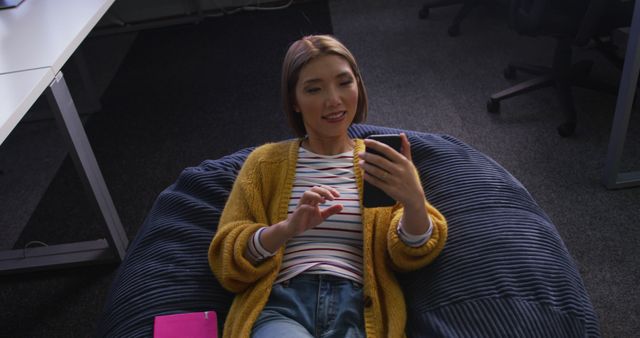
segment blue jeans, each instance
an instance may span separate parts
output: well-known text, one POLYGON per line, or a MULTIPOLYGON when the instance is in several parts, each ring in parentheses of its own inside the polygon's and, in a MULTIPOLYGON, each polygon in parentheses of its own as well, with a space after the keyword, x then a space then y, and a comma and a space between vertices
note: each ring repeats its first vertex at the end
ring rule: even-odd
POLYGON ((266 305, 254 325, 251 338, 303 338, 307 337, 322 338, 338 337, 343 338, 364 338, 363 299, 362 287, 358 283, 342 278, 329 275, 307 274, 302 274, 287 281, 274 285, 266 305))

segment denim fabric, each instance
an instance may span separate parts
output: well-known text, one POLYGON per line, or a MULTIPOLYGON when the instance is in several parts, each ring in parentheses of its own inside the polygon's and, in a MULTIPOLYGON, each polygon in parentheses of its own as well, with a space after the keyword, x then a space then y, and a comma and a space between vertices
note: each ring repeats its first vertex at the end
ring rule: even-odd
POLYGON ((361 285, 350 280, 328 275, 310 274, 302 274, 287 281, 274 285, 266 305, 254 325, 251 338, 303 338, 307 337, 322 338, 364 338, 363 295, 361 285))

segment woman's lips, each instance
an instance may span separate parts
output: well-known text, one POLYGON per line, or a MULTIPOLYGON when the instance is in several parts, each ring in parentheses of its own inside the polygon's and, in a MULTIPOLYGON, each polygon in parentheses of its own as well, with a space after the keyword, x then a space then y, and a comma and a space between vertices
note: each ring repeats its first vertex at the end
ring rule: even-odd
POLYGON ((323 116, 323 120, 324 119, 330 122, 337 122, 342 120, 346 115, 346 111, 340 111, 342 112, 337 112, 329 114, 330 115, 323 116))

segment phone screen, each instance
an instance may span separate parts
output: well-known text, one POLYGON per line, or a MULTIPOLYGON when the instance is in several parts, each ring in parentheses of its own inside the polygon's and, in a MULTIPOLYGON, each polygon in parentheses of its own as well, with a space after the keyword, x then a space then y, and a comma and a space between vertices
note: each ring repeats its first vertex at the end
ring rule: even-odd
MULTIPOLYGON (((363 205, 368 208, 373 207, 393 206, 396 202, 396 201, 385 193, 385 192, 364 180, 363 205)), ((385 134, 381 135, 372 135, 366 138, 373 139, 382 143, 386 144, 400 153, 401 143, 400 135, 396 134, 385 134)), ((378 155, 385 156, 372 149, 368 148, 365 151, 378 155)))

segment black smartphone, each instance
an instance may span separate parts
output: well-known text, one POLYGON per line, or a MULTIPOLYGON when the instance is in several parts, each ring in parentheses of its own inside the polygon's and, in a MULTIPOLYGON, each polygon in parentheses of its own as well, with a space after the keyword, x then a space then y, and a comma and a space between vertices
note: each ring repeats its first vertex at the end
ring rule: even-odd
MULTIPOLYGON (((364 207, 368 208, 375 207, 392 206, 397 202, 382 190, 366 181, 364 181, 363 190, 363 203, 364 207)), ((383 134, 379 135, 371 135, 366 138, 376 140, 389 146, 398 152, 400 152, 401 144, 401 139, 399 134, 383 134)), ((385 156, 373 149, 366 148, 366 152, 376 154, 383 157, 385 156)))

